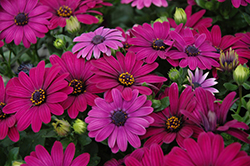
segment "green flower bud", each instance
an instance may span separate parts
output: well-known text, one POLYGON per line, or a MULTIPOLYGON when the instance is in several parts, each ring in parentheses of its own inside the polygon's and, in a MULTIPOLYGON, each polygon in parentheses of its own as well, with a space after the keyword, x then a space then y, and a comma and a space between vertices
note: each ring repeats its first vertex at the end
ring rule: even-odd
POLYGON ((100 24, 104 21, 103 16, 99 15, 96 15, 98 16, 94 16, 99 20, 98 23, 99 24, 100 24))
POLYGON ((87 127, 86 123, 83 121, 79 119, 76 119, 73 125, 73 127, 74 131, 78 134, 81 134, 85 132, 87 127))
POLYGON ((19 166, 25 163, 22 162, 16 161, 13 161, 12 164, 12 166, 19 166))
POLYGON ((180 76, 180 72, 175 68, 171 68, 168 74, 168 75, 170 79, 170 80, 175 81, 177 81, 178 80, 180 76))
POLYGON ((176 6, 176 10, 174 14, 174 19, 177 25, 181 24, 181 23, 185 24, 187 20, 187 16, 185 12, 182 8, 177 8, 176 6))
POLYGON ((67 135, 70 131, 70 125, 67 121, 63 120, 55 119, 56 121, 56 123, 52 123, 52 126, 53 124, 55 130, 59 136, 67 136, 67 135))
POLYGON ((163 23, 164 21, 168 22, 168 20, 166 16, 160 16, 162 17, 158 18, 153 22, 152 23, 153 25, 156 21, 157 22, 163 23))
POLYGON ((56 48, 58 49, 62 49, 65 45, 65 44, 64 40, 63 40, 59 38, 58 38, 53 42, 55 43, 53 43, 56 48))
POLYGON ((69 19, 66 19, 66 30, 70 33, 75 33, 79 31, 80 29, 80 23, 76 17, 75 15, 74 17, 72 16, 71 15, 69 19))
POLYGON ((235 82, 239 85, 242 85, 248 78, 250 74, 250 71, 248 67, 245 67, 240 64, 241 65, 237 66, 233 73, 233 77, 235 82))

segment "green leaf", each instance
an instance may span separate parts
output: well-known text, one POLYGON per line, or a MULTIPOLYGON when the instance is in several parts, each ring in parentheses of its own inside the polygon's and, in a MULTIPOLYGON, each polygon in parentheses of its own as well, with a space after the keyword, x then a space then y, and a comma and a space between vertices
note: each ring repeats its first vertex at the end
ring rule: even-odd
POLYGON ((15 147, 13 148, 9 151, 7 163, 6 161, 5 166, 9 166, 12 165, 12 161, 17 159, 19 152, 19 147, 15 147))
POLYGON ((161 105, 161 101, 159 100, 153 99, 152 102, 152 107, 155 109, 160 107, 161 105))
POLYGON ((170 105, 169 101, 169 97, 166 97, 160 100, 161 102, 161 103, 160 107, 154 110, 154 112, 158 112, 161 111, 170 105))
POLYGON ((250 89, 250 85, 246 83, 244 83, 242 84, 245 89, 248 90, 250 89))
POLYGON ((223 86, 227 89, 231 91, 234 91, 238 89, 238 86, 231 83, 224 83, 223 86))
POLYGON ((79 135, 78 139, 79 143, 83 146, 90 144, 92 141, 90 137, 87 136, 89 135, 83 134, 81 135, 79 135))
POLYGON ((232 117, 236 120, 241 122, 244 121, 242 117, 241 116, 237 114, 233 114, 232 117))
POLYGON ((243 16, 248 25, 250 25, 250 15, 249 15, 246 13, 241 12, 241 13, 243 16))
POLYGON ((4 152, 4 150, 1 146, 0 151, 0 157, 1 155, 0 160, 0 164, 1 166, 4 165, 7 159, 7 158, 4 152))

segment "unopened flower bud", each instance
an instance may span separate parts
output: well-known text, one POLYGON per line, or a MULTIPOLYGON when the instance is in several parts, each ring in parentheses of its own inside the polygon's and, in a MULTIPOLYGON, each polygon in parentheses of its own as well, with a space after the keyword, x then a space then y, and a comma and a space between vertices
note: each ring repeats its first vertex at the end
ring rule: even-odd
POLYGON ((185 12, 182 8, 177 8, 176 6, 176 10, 174 14, 174 19, 177 25, 181 24, 181 23, 185 24, 187 20, 187 16, 185 12))
POLYGON ((250 74, 250 71, 248 67, 243 66, 240 64, 241 65, 237 66, 233 73, 233 77, 235 82, 239 85, 242 85, 248 78, 250 74))
POLYGON ((161 16, 161 17, 156 19, 153 23, 158 22, 163 23, 164 21, 168 22, 168 20, 166 16, 161 16))
POLYGON ((175 68, 171 68, 168 74, 168 75, 170 79, 170 80, 175 81, 177 81, 178 80, 180 76, 180 72, 175 68))
POLYGON ((62 49, 65 45, 65 44, 64 40, 63 40, 59 38, 57 38, 54 42, 54 46, 58 49, 62 49))
POLYGON ((12 164, 12 166, 19 166, 23 164, 22 162, 17 161, 13 161, 12 164))
POLYGON ((78 134, 81 134, 85 132, 87 127, 86 123, 83 121, 79 119, 76 119, 73 125, 73 127, 74 131, 78 134))
POLYGON ((100 24, 104 21, 103 16, 99 15, 96 15, 98 16, 94 16, 99 20, 98 23, 99 24, 100 24))
POLYGON ((65 136, 69 133, 70 129, 70 125, 67 121, 63 120, 55 119, 56 121, 56 123, 52 123, 52 126, 53 124, 55 130, 59 136, 65 136))
POLYGON ((72 16, 71 15, 69 19, 66 19, 66 30, 70 33, 75 33, 79 31, 80 29, 80 23, 76 17, 75 15, 74 17, 72 16))

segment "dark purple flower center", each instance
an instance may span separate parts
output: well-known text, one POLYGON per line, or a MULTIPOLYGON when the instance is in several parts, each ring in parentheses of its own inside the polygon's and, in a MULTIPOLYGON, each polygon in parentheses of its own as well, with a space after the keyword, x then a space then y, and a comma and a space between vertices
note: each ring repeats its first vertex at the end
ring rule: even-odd
POLYGON ((125 43, 124 42, 123 47, 127 52, 128 49, 131 45, 127 43, 125 43))
POLYGON ((22 64, 17 68, 18 71, 17 76, 19 72, 20 73, 22 71, 26 73, 28 76, 29 74, 30 69, 34 67, 34 65, 29 63, 25 64, 24 63, 22 64))
POLYGON ((86 92, 86 90, 84 84, 81 80, 73 79, 69 84, 69 86, 73 88, 73 92, 70 94, 73 95, 78 96, 79 95, 85 92, 86 92))
POLYGON ((120 74, 118 79, 121 84, 125 86, 129 86, 133 85, 133 84, 135 81, 133 75, 132 75, 127 72, 125 73, 120 74))
POLYGON ((193 82, 192 84, 192 88, 195 89, 202 86, 200 85, 202 84, 195 82, 193 82))
POLYGON ((216 53, 221 53, 223 50, 216 46, 213 47, 216 49, 216 53))
POLYGON ((14 20, 16 25, 18 25, 22 26, 27 24, 28 22, 28 14, 24 13, 19 13, 15 18, 14 20))
POLYGON ((70 7, 64 5, 60 7, 57 11, 57 15, 61 17, 70 17, 72 15, 72 11, 70 7))
POLYGON ((167 130, 171 132, 176 131, 178 131, 181 125, 181 120, 177 119, 179 118, 175 116, 171 116, 171 117, 167 119, 165 123, 167 130))
POLYGON ((158 39, 157 37, 157 39, 153 41, 152 45, 153 49, 158 50, 165 50, 167 47, 166 43, 165 45, 162 39, 158 39))
POLYGON ((0 120, 3 119, 7 118, 9 115, 4 113, 3 112, 2 110, 5 105, 5 103, 1 102, 0 103, 0 120))
POLYGON ((39 90, 36 90, 32 93, 31 97, 30 101, 31 100, 33 104, 37 106, 42 104, 45 100, 46 99, 46 95, 44 90, 40 88, 39 90))
POLYGON ((126 121, 126 120, 128 117, 126 112, 119 110, 120 111, 115 111, 115 112, 111 114, 111 118, 113 123, 117 126, 123 126, 126 121))
POLYGON ((189 56, 196 56, 200 54, 200 51, 194 46, 189 45, 189 47, 188 45, 186 49, 185 50, 186 54, 189 56))
POLYGON ((92 43, 96 45, 101 43, 106 39, 104 37, 100 35, 97 35, 93 37, 92 42, 92 43))

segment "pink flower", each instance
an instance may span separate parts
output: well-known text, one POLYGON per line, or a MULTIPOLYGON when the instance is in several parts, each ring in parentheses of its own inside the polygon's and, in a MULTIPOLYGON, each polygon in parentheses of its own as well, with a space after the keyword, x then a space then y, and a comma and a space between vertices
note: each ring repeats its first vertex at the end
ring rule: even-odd
MULTIPOLYGON (((112 3, 107 2, 103 2, 103 0, 80 0, 80 6, 84 6, 85 5, 90 9, 95 8, 99 8, 103 6, 101 5, 108 6, 112 6, 112 3)), ((97 12, 96 10, 95 12, 97 12)))
MULTIPOLYGON (((16 124, 16 118, 15 114, 7 114, 3 112, 3 108, 7 105, 7 101, 8 97, 6 92, 5 91, 4 82, 2 78, 2 76, 0 76, 0 112, 0 140, 4 139, 7 135, 12 141, 16 142, 18 141, 20 136, 19 137, 19 132, 17 131, 16 124)), ((7 85, 7 87, 11 85, 10 80, 7 85)))
POLYGON ((121 92, 117 89, 112 89, 111 93, 113 101, 108 103, 106 99, 96 98, 95 101, 96 106, 92 106, 92 110, 89 111, 88 116, 85 120, 85 122, 88 123, 87 129, 89 130, 88 136, 92 138, 94 137, 97 142, 105 141, 103 140, 108 139, 108 144, 111 149, 113 153, 117 153, 120 149, 122 151, 126 151, 128 142, 135 148, 140 148, 141 144, 139 137, 139 135, 143 135, 146 133, 146 129, 154 121, 152 117, 148 116, 149 114, 153 112, 153 108, 151 106, 151 102, 144 94, 138 97, 139 91, 135 89, 132 92, 132 96, 131 100, 126 101, 122 96, 121 92))
POLYGON ((121 3, 127 4, 131 2, 132 2, 131 6, 134 7, 136 6, 139 10, 145 7, 149 8, 150 7, 152 3, 157 6, 160 7, 166 7, 168 6, 168 2, 165 0, 121 0, 121 3))
POLYGON ((247 166, 250 162, 250 158, 245 151, 240 151, 241 147, 241 144, 237 142, 231 144, 224 148, 224 142, 222 136, 208 132, 209 133, 202 132, 198 137, 197 142, 191 138, 187 138, 184 142, 185 150, 178 147, 174 147, 169 154, 165 156, 164 161, 165 165, 168 166, 178 165, 179 166, 198 165, 196 166, 205 165, 224 166, 228 165, 233 166, 247 166))
POLYGON ((153 92, 149 87, 155 89, 159 89, 152 83, 161 83, 167 80, 165 77, 161 77, 157 75, 148 74, 157 68, 158 64, 155 62, 151 64, 147 64, 143 65, 143 60, 136 60, 136 56, 135 56, 134 52, 128 52, 125 57, 121 52, 117 52, 116 54, 117 60, 113 56, 107 57, 109 56, 104 56, 104 57, 94 61, 91 61, 95 69, 92 71, 96 74, 89 81, 96 84, 97 88, 102 89, 108 101, 111 101, 111 92, 112 88, 117 88, 121 92, 124 99, 127 100, 131 100, 132 96, 132 89, 138 89, 141 94, 149 95, 153 92), (142 86, 143 83, 145 83, 149 86, 142 86))
POLYGON ((123 46, 123 48, 127 51, 129 50, 127 49, 131 46, 128 42, 129 39, 133 37, 134 37, 132 33, 131 29, 130 29, 125 32, 124 31, 121 27, 117 27, 115 28, 122 32, 122 35, 125 39, 126 40, 122 42, 123 46))
POLYGON ((73 41, 76 42, 80 42, 73 46, 72 51, 73 53, 77 53, 77 58, 80 58, 82 55, 82 59, 86 57, 87 60, 90 60, 93 54, 95 58, 96 59, 100 58, 101 52, 104 53, 109 56, 111 55, 111 48, 117 50, 119 46, 120 47, 124 47, 120 41, 125 41, 125 40, 122 36, 122 32, 116 29, 112 29, 101 27, 97 28, 94 32, 84 33, 80 36, 76 37, 73 41))
POLYGON ((140 138, 143 139, 149 137, 151 137, 145 142, 144 146, 149 147, 151 144, 156 143, 160 145, 163 143, 169 144, 176 139, 179 146, 183 147, 183 140, 190 137, 194 134, 198 135, 202 130, 192 122, 185 117, 180 111, 183 110, 190 112, 196 107, 196 102, 194 99, 194 93, 190 87, 186 88, 179 97, 178 85, 175 83, 173 83, 168 90, 168 93, 170 105, 165 109, 161 111, 154 113, 153 112, 150 116, 154 117, 154 121, 147 130, 147 133, 140 138))
POLYGON ((51 150, 51 156, 49 153, 42 145, 38 145, 35 147, 35 151, 31 152, 30 156, 26 156, 24 159, 26 163, 27 164, 23 164, 20 166, 41 166, 45 165, 56 166, 87 166, 87 163, 88 165, 90 159, 90 155, 88 153, 84 153, 73 159, 75 154, 75 147, 74 143, 70 143, 67 147, 65 151, 63 153, 63 147, 61 142, 57 141, 55 141, 51 150))
POLYGON ((234 98, 236 94, 235 92, 232 92, 227 95, 223 101, 222 104, 219 103, 211 92, 207 91, 200 87, 198 87, 195 91, 195 95, 197 99, 197 108, 192 111, 192 112, 184 110, 180 111, 192 121, 202 128, 207 132, 211 131, 215 133, 219 133, 224 132, 233 136, 247 143, 250 143, 250 140, 246 137, 248 137, 248 134, 241 129, 249 130, 248 129, 250 128, 244 122, 240 122, 236 120, 227 121, 226 119, 227 117, 228 111, 235 101, 233 101, 234 98))
POLYGON ((14 77, 11 81, 12 81, 12 85, 5 90, 9 96, 8 100, 8 104, 4 107, 3 112, 7 114, 11 114, 16 113, 17 123, 17 129, 21 131, 24 130, 31 124, 32 130, 37 133, 41 128, 42 122, 49 123, 51 119, 51 114, 59 115, 63 114, 64 110, 60 103, 67 99, 68 95, 72 92, 72 88, 68 86, 68 82, 64 79, 68 76, 68 72, 59 76, 58 75, 62 67, 55 65, 50 68, 45 68, 45 63, 46 62, 42 61, 38 63, 37 67, 32 68, 29 72, 29 76, 22 71, 19 73, 18 78, 14 77))
POLYGON ((85 62, 85 60, 81 58, 82 59, 78 59, 73 53, 68 51, 69 52, 66 52, 60 57, 56 55, 51 55, 50 57, 50 61, 52 65, 57 65, 59 64, 62 68, 62 70, 58 73, 61 74, 69 72, 69 76, 66 77, 67 83, 68 81, 68 86, 70 86, 73 88, 73 92, 69 95, 67 99, 61 103, 64 109, 67 109, 69 115, 72 119, 76 118, 79 112, 82 112, 86 110, 87 106, 88 105, 93 106, 94 104, 94 99, 99 96, 95 94, 93 94, 98 92, 96 87, 88 81, 93 75, 93 73, 89 70, 93 69, 93 66, 89 63, 91 62, 85 62))
MULTIPOLYGON (((239 8, 241 6, 239 5, 245 6, 249 5, 247 4, 250 3, 250 0, 231 0, 232 5, 236 8, 239 8)), ((226 0, 217 0, 220 2, 224 2, 226 0)))
POLYGON ((41 3, 49 7, 49 13, 51 13, 53 14, 51 19, 50 22, 49 29, 54 29, 59 26, 61 27, 65 27, 66 25, 66 19, 67 19, 71 16, 76 16, 76 17, 80 23, 81 22, 85 24, 89 24, 98 23, 99 20, 95 17, 91 15, 87 14, 89 12, 89 8, 86 5, 82 7, 80 5, 80 0, 40 0, 41 3))
POLYGON ((173 50, 169 51, 168 58, 173 60, 174 61, 179 60, 179 66, 183 68, 189 66, 190 69, 193 70, 197 67, 203 70, 207 69, 211 69, 213 67, 220 67, 220 65, 217 61, 218 58, 219 60, 220 55, 219 53, 215 53, 216 49, 209 43, 206 40, 206 35, 204 34, 199 34, 193 35, 192 31, 188 28, 184 29, 183 28, 182 34, 180 34, 175 31, 171 31, 170 34, 171 38, 177 42, 174 43, 174 47, 178 50, 173 50))
POLYGON ((48 7, 39 4, 38 0, 1 0, 0 4, 2 8, 0 11, 0 40, 4 39, 7 44, 14 40, 15 45, 19 45, 22 40, 24 45, 27 48, 29 48, 31 43, 35 44, 38 41, 36 37, 43 38, 48 31, 48 27, 49 23, 48 19, 52 17, 51 13, 48 13, 48 7))

